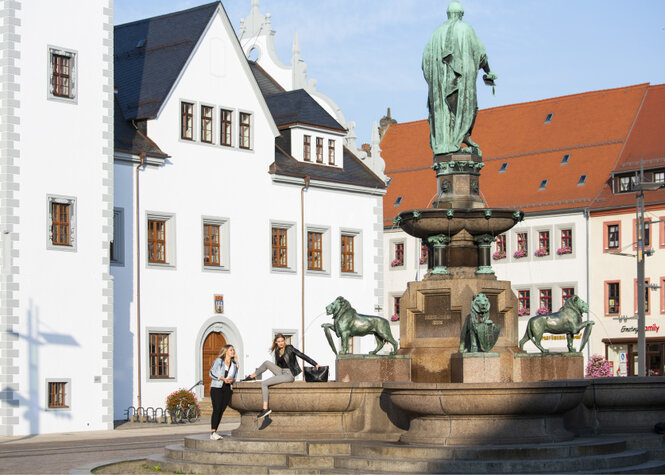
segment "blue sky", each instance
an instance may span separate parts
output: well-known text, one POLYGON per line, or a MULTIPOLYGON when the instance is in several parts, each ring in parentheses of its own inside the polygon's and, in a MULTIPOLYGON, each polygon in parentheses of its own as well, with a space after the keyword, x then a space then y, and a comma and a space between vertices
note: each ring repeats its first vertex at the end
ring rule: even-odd
MULTIPOLYGON (((479 81, 478 106, 485 108, 582 92, 644 83, 665 84, 665 0, 639 0, 631 2, 610 0, 460 0, 465 9, 464 20, 473 26, 487 50, 491 67, 499 76, 495 95, 479 81)), ((347 119, 356 121, 359 144, 370 140, 372 122, 380 119, 390 106, 394 118, 402 123, 426 118, 427 87, 420 68, 422 50, 436 27, 444 21, 448 0, 260 0, 261 13, 271 13, 276 45, 281 61, 290 63, 293 35, 298 31, 301 47, 301 55, 307 63, 309 77, 317 80, 317 89, 328 95, 340 105, 347 119)), ((209 3, 208 0, 115 0, 115 23, 119 24, 209 3)), ((228 0, 223 3, 234 27, 238 29, 240 19, 248 16, 252 0, 228 0)))

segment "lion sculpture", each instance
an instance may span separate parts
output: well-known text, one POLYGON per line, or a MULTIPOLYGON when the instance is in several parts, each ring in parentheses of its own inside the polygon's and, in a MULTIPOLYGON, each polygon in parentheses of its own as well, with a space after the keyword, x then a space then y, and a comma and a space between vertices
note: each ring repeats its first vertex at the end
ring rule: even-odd
POLYGON ((459 351, 460 353, 471 352, 489 352, 494 346, 498 338, 501 327, 490 319, 490 302, 485 294, 479 293, 473 297, 472 301, 471 312, 465 320, 461 333, 459 351))
POLYGON ((348 341, 349 337, 372 334, 376 337, 377 347, 369 354, 375 354, 382 349, 386 342, 389 342, 393 348, 391 354, 396 354, 398 347, 398 343, 393 338, 388 320, 382 317, 358 314, 346 299, 340 296, 325 308, 328 315, 332 315, 333 323, 326 323, 322 325, 328 341, 335 354, 337 354, 337 350, 331 334, 331 329, 341 340, 341 349, 340 354, 348 354, 348 341))
POLYGON ((529 339, 543 353, 550 352, 541 345, 541 340, 544 333, 559 334, 566 334, 568 350, 574 353, 573 340, 575 335, 584 329, 581 346, 578 352, 581 352, 587 343, 593 326, 595 322, 583 320, 583 314, 589 311, 588 304, 576 295, 567 300, 559 311, 551 314, 539 315, 533 317, 529 319, 524 337, 520 340, 519 346, 522 350, 524 345, 529 339))

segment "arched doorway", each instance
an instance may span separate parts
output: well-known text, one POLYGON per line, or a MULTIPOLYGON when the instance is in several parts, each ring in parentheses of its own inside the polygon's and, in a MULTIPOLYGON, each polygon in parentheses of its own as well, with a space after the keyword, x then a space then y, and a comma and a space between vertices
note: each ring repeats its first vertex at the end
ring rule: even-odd
POLYGON ((226 345, 226 337, 220 332, 211 332, 205 339, 203 346, 202 357, 202 373, 204 385, 204 396, 209 398, 210 390, 211 378, 209 375, 209 371, 214 361, 217 357, 222 346, 226 345))

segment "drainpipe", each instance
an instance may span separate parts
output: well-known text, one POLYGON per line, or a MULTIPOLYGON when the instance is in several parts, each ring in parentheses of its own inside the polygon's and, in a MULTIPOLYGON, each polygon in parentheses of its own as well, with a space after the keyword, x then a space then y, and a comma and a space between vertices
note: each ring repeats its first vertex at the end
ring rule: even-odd
MULTIPOLYGON (((585 222, 586 230, 586 293, 587 291, 586 298, 587 303, 590 309, 591 308, 590 291, 590 254, 589 256, 590 248, 589 226, 590 216, 590 210, 588 207, 584 209, 585 222)), ((590 344, 587 344, 587 361, 589 360, 591 355, 590 344)), ((590 318, 589 313, 587 313, 587 322, 590 318)))
POLYGON ((145 163, 145 151, 139 154, 140 161, 135 170, 135 191, 136 199, 135 208, 136 230, 136 316, 137 338, 137 368, 138 382, 137 386, 138 392, 138 407, 142 407, 142 394, 141 349, 141 333, 140 304, 140 242, 139 189, 139 172, 145 163))
POLYGON ((301 340, 302 338, 301 350, 304 354, 305 350, 305 284, 306 256, 307 249, 306 230, 304 218, 304 192, 309 189, 310 181, 310 176, 304 176, 304 184, 301 190, 301 217, 302 239, 302 255, 301 264, 302 268, 301 277, 301 340))

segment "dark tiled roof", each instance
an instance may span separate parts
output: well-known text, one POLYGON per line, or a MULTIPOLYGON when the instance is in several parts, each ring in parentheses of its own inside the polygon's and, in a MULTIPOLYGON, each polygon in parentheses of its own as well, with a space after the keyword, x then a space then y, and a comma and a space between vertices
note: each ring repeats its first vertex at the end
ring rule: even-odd
POLYGON ((304 124, 336 130, 343 132, 347 131, 340 124, 303 89, 266 95, 265 99, 275 122, 280 129, 289 125, 304 124))
POLYGON ((257 82, 262 94, 265 95, 280 93, 286 91, 283 87, 259 65, 254 61, 248 61, 251 70, 257 82))
POLYGON ((118 91, 118 99, 125 118, 129 120, 154 118, 185 64, 216 9, 221 6, 221 2, 216 2, 183 11, 116 26, 114 30, 114 51, 115 85, 118 91))
POLYGON ((344 168, 300 162, 288 154, 289 147, 288 138, 289 134, 285 134, 276 140, 275 153, 275 160, 270 169, 270 173, 275 174, 296 177, 303 177, 308 176, 313 180, 341 183, 385 190, 386 184, 380 179, 354 155, 347 148, 343 148, 344 168))
POLYGON ((114 150, 117 152, 123 152, 137 155, 143 151, 149 156, 165 158, 168 155, 161 151, 159 147, 151 140, 141 133, 128 121, 124 119, 123 115, 116 97, 114 104, 114 150))

